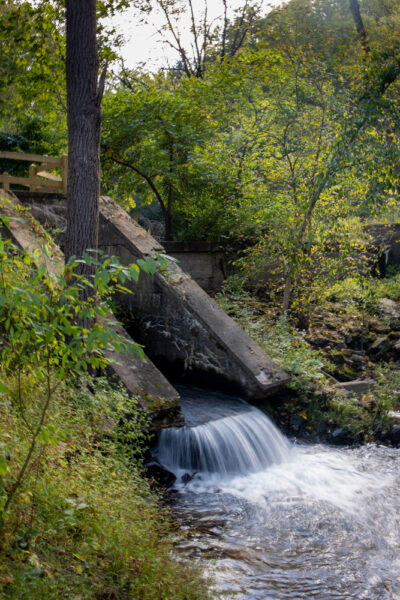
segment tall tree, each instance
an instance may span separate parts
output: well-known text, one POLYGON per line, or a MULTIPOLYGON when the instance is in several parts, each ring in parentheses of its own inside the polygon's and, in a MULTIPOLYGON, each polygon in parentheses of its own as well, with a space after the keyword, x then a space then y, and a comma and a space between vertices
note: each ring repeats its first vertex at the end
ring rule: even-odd
MULTIPOLYGON (((101 101, 104 89, 105 69, 98 81, 99 64, 96 33, 96 0, 66 0, 66 69, 67 91, 68 149, 69 158, 68 173, 68 220, 65 253, 66 262, 73 255, 80 257, 85 250, 98 248, 98 224, 100 181, 100 141, 102 116, 101 109, 101 101)), ((84 272, 89 268, 83 264, 80 272, 84 272)))
POLYGON ((349 0, 349 4, 351 12, 352 13, 357 32, 363 49, 365 53, 369 52, 368 38, 367 34, 361 14, 360 8, 358 0, 349 0))

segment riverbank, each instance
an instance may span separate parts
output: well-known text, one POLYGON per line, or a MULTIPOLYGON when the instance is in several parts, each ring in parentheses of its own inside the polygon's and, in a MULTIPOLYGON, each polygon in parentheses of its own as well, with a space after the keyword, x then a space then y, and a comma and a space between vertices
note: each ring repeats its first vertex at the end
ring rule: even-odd
POLYGON ((347 280, 327 291, 325 299, 310 313, 307 330, 298 328, 296 317, 279 316, 280 307, 275 303, 244 292, 225 292, 216 296, 222 308, 244 328, 247 332, 292 377, 290 385, 265 404, 263 408, 288 435, 303 439, 342 445, 374 441, 395 445, 400 444, 400 425, 393 415, 400 407, 400 277, 396 275, 391 278, 366 282, 347 280))
MULTIPOLYGON (((158 600, 172 599, 199 600, 207 597, 206 584, 196 564, 176 559, 174 549, 176 534, 167 511, 163 508, 161 500, 150 487, 141 470, 141 454, 147 442, 145 423, 136 410, 136 403, 121 389, 112 388, 103 380, 93 382, 89 380, 76 386, 62 384, 54 397, 47 422, 30 462, 30 467, 15 498, 6 513, 2 531, 0 553, 0 597, 6 600, 72 599, 97 600, 125 599, 158 600)), ((0 396, 0 443, 4 460, 0 464, 2 489, 10 489, 29 450, 31 436, 30 428, 39 414, 43 390, 40 382, 32 376, 29 406, 20 407, 13 396, 0 396)), ((1 380, 12 390, 17 382, 10 378, 1 380)))

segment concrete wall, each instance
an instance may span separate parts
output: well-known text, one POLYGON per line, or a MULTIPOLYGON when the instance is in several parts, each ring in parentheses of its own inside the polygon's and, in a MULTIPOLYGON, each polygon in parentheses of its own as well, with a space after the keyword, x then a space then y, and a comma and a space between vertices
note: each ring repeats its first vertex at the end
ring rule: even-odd
MULTIPOLYGON (((150 358, 167 372, 204 386, 216 386, 231 390, 253 401, 261 400, 283 385, 289 378, 238 325, 223 312, 217 305, 175 262, 170 260, 167 269, 152 276, 141 273, 138 286, 133 287, 134 294, 119 297, 124 309, 130 311, 135 339, 143 343, 150 358)), ((157 252, 164 252, 164 248, 135 222, 110 198, 102 197, 101 202, 101 212, 99 245, 110 254, 117 255, 124 264, 130 264, 140 258, 153 255, 157 252)))
POLYGON ((216 291, 220 289, 231 270, 228 259, 223 247, 219 244, 206 242, 173 242, 161 241, 162 244, 167 254, 178 260, 179 265, 183 271, 189 275, 203 289, 207 291, 216 291))
MULTIPOLYGON (((153 429, 182 424, 183 420, 179 404, 179 394, 146 355, 143 361, 139 358, 110 352, 105 353, 110 361, 108 371, 110 376, 115 377, 121 381, 131 395, 138 396, 139 405, 147 414, 153 429)), ((38 250, 37 259, 37 266, 45 261, 48 271, 57 272, 63 270, 64 258, 59 248, 54 243, 51 251, 52 261, 40 251, 44 242, 48 242, 44 232, 36 222, 27 215, 21 221, 21 213, 16 210, 17 198, 12 194, 8 194, 0 190, 0 196, 1 212, 10 217, 8 228, 2 227, 2 234, 7 236, 18 246, 28 251, 38 250)), ((129 334, 121 327, 114 324, 115 329, 120 337, 125 337, 129 334)))
POLYGON ((377 224, 368 226, 367 230, 372 236, 377 249, 378 250, 380 275, 384 276, 388 266, 400 266, 400 223, 395 223, 393 224, 377 224))

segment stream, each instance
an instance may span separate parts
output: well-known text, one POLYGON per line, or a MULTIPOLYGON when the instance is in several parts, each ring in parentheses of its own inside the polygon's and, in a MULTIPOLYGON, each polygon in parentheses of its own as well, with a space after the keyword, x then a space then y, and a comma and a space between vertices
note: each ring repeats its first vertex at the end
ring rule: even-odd
POLYGON ((319 600, 400 600, 400 449, 370 445, 354 448, 334 448, 322 445, 294 444, 284 437, 262 412, 239 399, 222 394, 181 386, 180 390, 186 424, 184 428, 162 430, 155 453, 159 462, 177 475, 174 491, 174 511, 186 535, 177 548, 183 555, 194 560, 201 560, 211 581, 211 587, 223 597, 244 600, 295 600, 315 598, 319 600))

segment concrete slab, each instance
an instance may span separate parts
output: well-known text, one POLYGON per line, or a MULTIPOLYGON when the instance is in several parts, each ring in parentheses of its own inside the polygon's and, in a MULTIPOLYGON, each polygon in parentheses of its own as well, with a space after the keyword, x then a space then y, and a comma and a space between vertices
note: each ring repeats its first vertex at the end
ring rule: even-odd
MULTIPOLYGON (((108 352, 106 356, 110 359, 109 374, 119 379, 131 395, 137 396, 141 408, 148 414, 152 429, 158 429, 164 427, 181 424, 183 420, 179 404, 179 394, 155 366, 147 356, 144 360, 139 358, 116 353, 108 352)), ((19 206, 17 198, 13 195, 0 190, 0 212, 9 218, 9 227, 2 227, 2 234, 7 236, 19 247, 32 252, 37 250, 37 266, 45 261, 48 270, 55 272, 61 271, 64 263, 64 257, 61 251, 41 227, 24 208, 19 206), (43 244, 48 245, 52 259, 45 256, 42 251, 43 244)), ((121 337, 128 337, 126 331, 119 325, 112 326, 121 337)))
MULTIPOLYGON (((196 283, 187 276, 173 260, 168 260, 167 269, 152 276, 141 273, 134 295, 121 296, 120 301, 124 308, 130 310, 133 317, 135 330, 152 360, 176 375, 203 386, 216 386, 227 389, 255 402, 264 399, 290 380, 289 376, 229 317, 216 304, 196 283)), ((110 197, 101 197, 100 202, 100 226, 99 245, 110 254, 118 256, 123 264, 129 264, 137 260, 163 251, 163 247, 144 230, 122 209, 110 197)))

